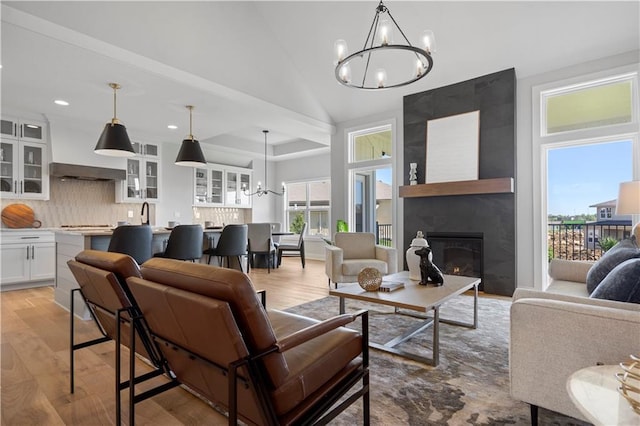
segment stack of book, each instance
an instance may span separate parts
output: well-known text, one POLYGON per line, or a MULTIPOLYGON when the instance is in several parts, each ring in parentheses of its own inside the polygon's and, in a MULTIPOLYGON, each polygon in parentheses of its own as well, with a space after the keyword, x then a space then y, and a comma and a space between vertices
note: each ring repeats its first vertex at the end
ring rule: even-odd
POLYGON ((404 288, 404 284, 403 282, 393 281, 383 281, 381 285, 378 290, 378 291, 385 292, 389 292, 394 291, 398 289, 404 288))

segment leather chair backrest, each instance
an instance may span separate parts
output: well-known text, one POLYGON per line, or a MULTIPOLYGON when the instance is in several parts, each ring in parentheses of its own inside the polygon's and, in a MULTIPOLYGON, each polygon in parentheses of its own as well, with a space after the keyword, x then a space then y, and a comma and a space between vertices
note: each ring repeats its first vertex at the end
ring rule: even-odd
MULTIPOLYGON (((212 362, 226 369, 231 363, 247 357, 249 353, 229 303, 210 296, 193 294, 191 291, 139 278, 129 278, 128 284, 138 303, 151 332, 172 343, 159 345, 178 381, 188 386, 211 402, 228 407, 228 376, 220 368, 208 363, 212 362), (173 344, 208 361, 194 360, 191 355, 183 350, 175 350, 173 344)), ((261 424, 258 401, 251 388, 239 385, 238 409, 242 416, 254 424, 261 424)), ((249 376, 248 371, 243 368, 239 373, 246 380, 249 376)), ((148 261, 153 264, 157 263, 158 258, 148 261)), ((162 259, 163 263, 176 260, 162 259)), ((144 275, 152 275, 150 270, 144 275)), ((192 287, 197 284, 191 281, 192 287)), ((160 271, 154 268, 154 272, 160 271)))
MULTIPOLYGON (((135 302, 125 282, 127 277, 140 277, 140 271, 134 259, 125 254, 91 250, 86 250, 79 253, 75 259, 67 262, 96 320, 107 336, 116 340, 116 328, 115 319, 117 310, 135 306, 135 302)), ((157 357, 149 355, 153 351, 148 340, 137 335, 136 351, 158 365, 157 357)), ((127 321, 121 324, 121 343, 129 347, 130 325, 127 321)), ((129 314, 124 312, 122 317, 128 320, 129 314)))
MULTIPOLYGON (((153 258, 143 264, 141 268, 142 277, 146 280, 194 293, 228 303, 250 353, 258 353, 272 347, 276 342, 276 338, 266 312, 248 276, 240 271, 201 264, 186 263, 164 258, 153 258)), ((276 387, 282 384, 288 373, 288 367, 285 359, 281 354, 273 353, 264 358, 265 369, 272 385, 276 387)))
POLYGON ((239 256, 247 253, 247 243, 248 233, 246 224, 231 224, 225 226, 221 234, 218 242, 216 246, 216 255, 221 256, 239 256))
POLYGON ((202 256, 204 235, 202 226, 199 223, 194 225, 179 225, 173 228, 169 237, 166 249, 164 253, 164 257, 181 260, 189 260, 198 259, 202 256))
POLYGON ((357 232, 337 232, 334 237, 335 245, 343 250, 343 259, 376 259, 375 240, 375 236, 373 233, 357 232))
POLYGON ((147 260, 152 257, 152 230, 150 226, 146 225, 124 225, 118 227, 114 230, 107 251, 127 254, 135 259, 138 264, 142 264, 147 260))

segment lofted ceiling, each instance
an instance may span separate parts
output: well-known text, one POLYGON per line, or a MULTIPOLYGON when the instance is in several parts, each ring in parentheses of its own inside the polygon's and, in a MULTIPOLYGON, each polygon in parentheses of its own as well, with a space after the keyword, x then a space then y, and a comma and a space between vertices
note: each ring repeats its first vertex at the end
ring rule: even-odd
POLYGON ((385 3, 409 39, 415 43, 422 29, 433 29, 437 43, 432 73, 408 87, 379 91, 360 91, 341 86, 334 79, 333 43, 338 37, 346 40, 352 52, 363 45, 378 2, 374 1, 284 1, 280 2, 204 1, 112 1, 43 1, 14 2, 2 0, 2 107, 39 113, 56 123, 71 123, 97 135, 112 115, 112 93, 107 83, 114 81, 123 85, 118 94, 118 117, 126 126, 132 139, 179 143, 188 133, 189 115, 184 105, 194 105, 193 132, 204 146, 240 159, 264 153, 263 129, 269 129, 269 157, 276 160, 327 152, 337 123, 403 108, 401 97, 513 67, 519 79, 579 63, 639 49, 639 5, 637 1, 498 2, 468 1, 389 1, 385 3), (70 107, 54 106, 53 99, 69 100, 70 107), (178 126, 177 130, 166 129, 170 123, 178 126))

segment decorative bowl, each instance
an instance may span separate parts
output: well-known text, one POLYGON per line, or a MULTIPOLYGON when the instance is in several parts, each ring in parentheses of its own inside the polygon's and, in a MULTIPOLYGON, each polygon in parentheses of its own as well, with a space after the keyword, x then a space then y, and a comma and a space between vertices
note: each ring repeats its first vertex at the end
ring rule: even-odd
POLYGON ((380 272, 376 268, 370 267, 365 267, 359 272, 358 277, 358 283, 364 290, 369 291, 377 291, 380 287, 382 283, 382 276, 380 272))

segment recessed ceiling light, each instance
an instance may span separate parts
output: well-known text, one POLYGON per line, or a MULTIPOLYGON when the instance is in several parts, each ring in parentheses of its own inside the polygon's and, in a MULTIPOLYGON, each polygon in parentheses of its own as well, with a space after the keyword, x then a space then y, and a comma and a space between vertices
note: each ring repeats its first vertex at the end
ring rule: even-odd
POLYGON ((69 102, 62 100, 55 100, 54 103, 61 106, 69 106, 69 102))
POLYGON ((168 125, 167 128, 173 130, 177 129, 178 127, 175 125, 168 125))

